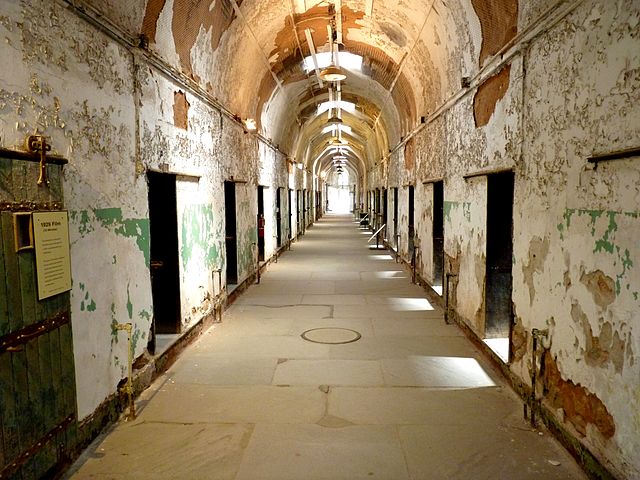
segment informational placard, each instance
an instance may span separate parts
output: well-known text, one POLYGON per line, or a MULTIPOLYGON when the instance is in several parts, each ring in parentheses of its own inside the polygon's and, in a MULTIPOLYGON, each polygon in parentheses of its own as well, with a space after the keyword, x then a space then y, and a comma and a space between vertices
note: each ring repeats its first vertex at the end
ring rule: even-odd
POLYGON ((68 227, 68 213, 64 211, 54 211, 50 212, 33 212, 33 227, 36 261, 38 295, 39 301, 71 289, 71 272, 68 227))

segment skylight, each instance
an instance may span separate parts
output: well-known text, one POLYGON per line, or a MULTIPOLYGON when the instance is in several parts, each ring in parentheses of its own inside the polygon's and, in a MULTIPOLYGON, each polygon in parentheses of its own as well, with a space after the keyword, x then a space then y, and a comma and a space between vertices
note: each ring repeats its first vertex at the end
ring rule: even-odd
MULTIPOLYGON (((363 60, 361 56, 344 51, 342 52, 338 52, 338 62, 341 68, 352 71, 361 71, 363 60)), ((331 53, 329 52, 316 53, 319 70, 328 67, 331 63, 331 53)), ((306 73, 314 70, 313 57, 309 56, 304 59, 304 69, 306 73)))
POLYGON ((331 108, 339 108, 345 111, 350 113, 354 113, 356 105, 354 103, 343 101, 328 101, 321 103, 318 107, 317 114, 319 115, 327 111, 331 108))
POLYGON ((329 125, 325 127, 324 127, 322 131, 323 134, 327 133, 332 132, 336 133, 338 128, 341 132, 351 135, 352 133, 352 129, 350 126, 346 125, 329 125))

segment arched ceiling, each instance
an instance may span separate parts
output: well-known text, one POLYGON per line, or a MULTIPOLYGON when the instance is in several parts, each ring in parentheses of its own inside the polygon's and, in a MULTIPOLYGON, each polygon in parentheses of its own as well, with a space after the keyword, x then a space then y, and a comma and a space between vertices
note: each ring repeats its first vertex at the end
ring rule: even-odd
POLYGON ((149 49, 198 82, 230 110, 242 118, 255 118, 261 134, 270 139, 298 162, 303 162, 316 173, 330 165, 331 154, 326 145, 335 133, 326 131, 329 112, 319 113, 318 106, 337 96, 312 70, 307 72, 303 63, 314 48, 321 60, 330 49, 329 25, 335 25, 340 60, 347 71, 347 79, 340 84, 341 100, 355 105, 355 111, 341 111, 343 123, 351 129, 341 135, 349 143, 348 164, 360 173, 379 161, 429 114, 460 88, 461 77, 474 75, 487 58, 499 51, 518 31, 518 0, 140 0, 133 2, 86 0, 123 25, 139 25, 139 32, 149 49), (355 69, 346 64, 347 53, 362 62, 355 69))

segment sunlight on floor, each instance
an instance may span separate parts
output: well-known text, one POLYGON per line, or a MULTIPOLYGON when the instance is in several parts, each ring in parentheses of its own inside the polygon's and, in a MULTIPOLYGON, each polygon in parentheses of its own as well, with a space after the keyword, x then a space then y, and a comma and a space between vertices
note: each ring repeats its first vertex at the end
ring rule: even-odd
POLYGON ((416 386, 423 386, 447 388, 473 388, 492 387, 496 385, 475 358, 463 357, 417 356, 408 357, 402 365, 398 362, 386 362, 385 367, 385 373, 397 381, 401 379, 406 383, 412 384, 416 386))
POLYGON ((390 304, 394 311, 427 311, 434 310, 434 307, 429 303, 427 299, 421 298, 410 298, 392 297, 386 299, 388 304, 390 304))
POLYGON ((509 359, 509 338, 507 337, 505 338, 488 338, 483 340, 486 345, 493 350, 506 364, 509 359))
POLYGON ((391 260, 394 258, 389 255, 369 255, 369 259, 370 258, 374 260, 391 260))
POLYGON ((397 278, 408 278, 408 277, 404 271, 375 271, 377 272, 372 272, 374 278, 382 279, 397 278))
POLYGON ((442 296, 443 290, 443 286, 439 285, 441 286, 432 286, 432 288, 438 295, 442 296))

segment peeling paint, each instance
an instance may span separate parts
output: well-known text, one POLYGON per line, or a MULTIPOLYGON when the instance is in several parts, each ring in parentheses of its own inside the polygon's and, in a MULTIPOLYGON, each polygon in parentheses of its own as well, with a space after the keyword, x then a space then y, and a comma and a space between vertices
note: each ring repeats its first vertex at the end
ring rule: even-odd
POLYGON ((588 423, 595 426, 604 437, 608 439, 614 436, 616 428, 613 418, 601 400, 582 386, 576 385, 571 381, 563 379, 554 359, 549 352, 545 352, 543 359, 543 373, 545 394, 548 400, 557 408, 562 408, 566 418, 581 436, 586 436, 588 423))
POLYGON ((147 267, 150 263, 149 222, 148 218, 144 219, 124 218, 122 212, 122 208, 102 208, 89 211, 70 211, 70 219, 72 223, 77 223, 78 232, 83 236, 93 232, 98 225, 109 230, 117 235, 127 238, 134 238, 139 249, 143 253, 147 267))

